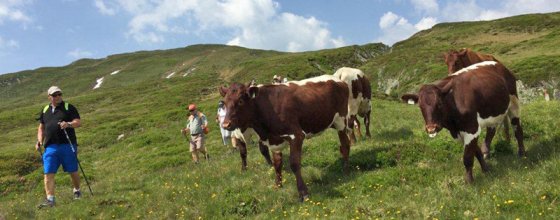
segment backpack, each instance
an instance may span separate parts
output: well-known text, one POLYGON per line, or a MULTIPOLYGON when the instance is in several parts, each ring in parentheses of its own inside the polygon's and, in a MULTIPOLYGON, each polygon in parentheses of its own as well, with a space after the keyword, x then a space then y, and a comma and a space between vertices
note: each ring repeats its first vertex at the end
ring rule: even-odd
MULTIPOLYGON (((46 112, 50 106, 50 104, 48 104, 44 107, 43 112, 43 113, 47 113, 46 112)), ((65 102, 64 106, 66 111, 68 111, 69 107, 69 103, 65 102)))
MULTIPOLYGON (((204 134, 208 134, 209 133, 209 129, 207 125, 205 128, 204 126, 203 132, 204 134)), ((201 118, 203 115, 203 113, 199 111, 196 113, 198 113, 198 117, 201 118)), ((192 115, 188 117, 189 121, 192 121, 193 117, 192 115)))

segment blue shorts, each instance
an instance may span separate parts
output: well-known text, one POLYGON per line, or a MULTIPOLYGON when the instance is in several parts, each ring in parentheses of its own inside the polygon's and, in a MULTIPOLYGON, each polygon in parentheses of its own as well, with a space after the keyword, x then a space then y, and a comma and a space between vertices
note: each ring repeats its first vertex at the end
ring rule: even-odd
POLYGON ((72 150, 70 144, 49 144, 45 149, 45 153, 43 154, 44 172, 45 174, 56 173, 61 164, 64 171, 70 173, 78 171, 78 165, 76 156, 72 150))

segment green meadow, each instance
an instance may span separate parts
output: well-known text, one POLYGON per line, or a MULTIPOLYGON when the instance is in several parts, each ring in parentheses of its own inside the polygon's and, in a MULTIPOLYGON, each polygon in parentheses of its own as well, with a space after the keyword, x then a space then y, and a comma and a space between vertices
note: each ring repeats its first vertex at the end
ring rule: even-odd
POLYGON ((0 140, 0 219, 335 219, 560 219, 560 119, 560 101, 546 102, 541 96, 521 106, 527 157, 518 158, 515 138, 508 142, 499 131, 491 147, 490 172, 483 174, 477 161, 474 168, 474 185, 464 184, 463 148, 444 129, 436 138, 429 138, 423 130, 424 121, 418 107, 400 102, 399 95, 446 75, 442 54, 449 49, 467 47, 493 54, 507 65, 528 86, 553 90, 559 76, 558 65, 560 34, 560 13, 519 16, 492 21, 439 24, 391 47, 381 44, 371 44, 297 53, 258 50, 220 45, 197 45, 170 50, 139 52, 113 55, 103 59, 82 59, 63 67, 47 67, 15 73, 0 75, 0 140), (284 151, 284 187, 274 187, 274 169, 266 163, 255 144, 248 146, 248 171, 242 171, 239 152, 222 145, 218 125, 214 120, 219 97, 218 88, 231 82, 248 82, 253 79, 266 84, 276 73, 293 79, 301 79, 323 74, 331 74, 341 66, 357 67, 365 71, 371 81, 375 97, 372 101, 371 139, 360 138, 350 151, 350 172, 343 174, 337 135, 332 129, 304 142, 302 173, 310 193, 309 201, 299 202, 295 181, 288 164, 289 150, 284 151), (41 157, 34 149, 38 124, 36 119, 43 106, 48 103, 46 91, 51 84, 61 86, 64 100, 76 106, 81 114, 83 126, 77 130, 80 161, 90 181, 95 196, 90 195, 82 178, 82 200, 73 201, 69 176, 60 171, 56 178, 56 208, 40 210, 36 208, 44 197, 41 157), (192 164, 186 139, 179 133, 186 121, 185 107, 193 101, 210 119, 210 132, 205 142, 212 158, 199 164, 192 164), (100 88, 93 90, 96 79, 103 77, 104 81, 100 88), (397 86, 387 85, 389 80, 398 80, 397 86))

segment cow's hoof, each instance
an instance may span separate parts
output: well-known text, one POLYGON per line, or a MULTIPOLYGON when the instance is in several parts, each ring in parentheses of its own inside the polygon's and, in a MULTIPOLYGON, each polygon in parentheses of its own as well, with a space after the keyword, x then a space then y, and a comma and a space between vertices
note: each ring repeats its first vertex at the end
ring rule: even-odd
POLYGON ((490 171, 490 169, 488 165, 485 165, 481 167, 483 173, 486 173, 490 171))
POLYGON ((525 158, 527 156, 525 151, 520 151, 519 150, 518 155, 520 158, 525 158))
POLYGON ((242 167, 241 171, 242 170, 243 171, 247 171, 247 167, 246 166, 242 167))
POLYGON ((302 203, 309 200, 309 196, 310 195, 306 194, 302 196, 300 196, 300 202, 302 202, 302 203))
POLYGON ((472 175, 468 175, 468 173, 465 177, 465 180, 466 184, 470 185, 474 183, 474 179, 472 175))

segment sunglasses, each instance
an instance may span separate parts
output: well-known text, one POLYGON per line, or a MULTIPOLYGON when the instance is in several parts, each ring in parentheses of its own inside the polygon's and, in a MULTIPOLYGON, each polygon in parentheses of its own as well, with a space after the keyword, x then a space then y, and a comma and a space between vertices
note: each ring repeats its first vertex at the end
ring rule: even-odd
POLYGON ((54 97, 62 96, 62 94, 60 93, 54 93, 56 94, 52 94, 49 96, 54 97))

